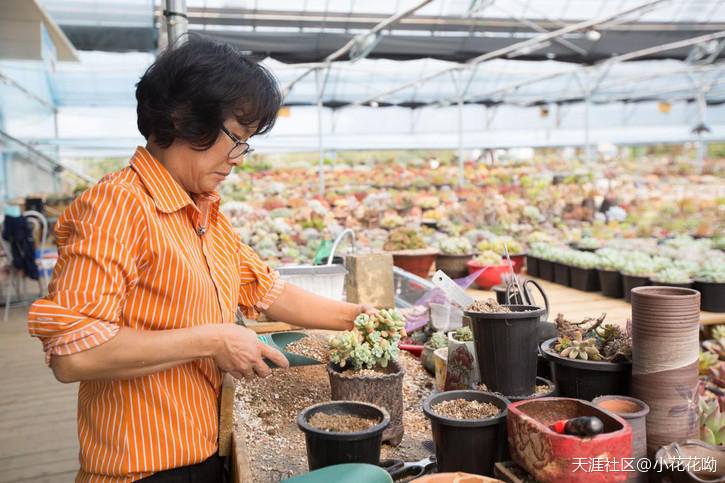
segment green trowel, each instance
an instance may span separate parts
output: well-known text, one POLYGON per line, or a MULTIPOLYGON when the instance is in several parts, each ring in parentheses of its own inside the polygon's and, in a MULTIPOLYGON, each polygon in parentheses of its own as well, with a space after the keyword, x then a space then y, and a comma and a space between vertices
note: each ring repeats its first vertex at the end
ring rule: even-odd
MULTIPOLYGON (((324 364, 321 361, 308 357, 284 351, 284 349, 291 343, 304 338, 309 337, 309 335, 301 332, 280 332, 271 334, 259 335, 258 339, 278 350, 285 356, 289 363, 290 367, 324 364)), ((272 369, 279 367, 265 358, 264 361, 272 369)))

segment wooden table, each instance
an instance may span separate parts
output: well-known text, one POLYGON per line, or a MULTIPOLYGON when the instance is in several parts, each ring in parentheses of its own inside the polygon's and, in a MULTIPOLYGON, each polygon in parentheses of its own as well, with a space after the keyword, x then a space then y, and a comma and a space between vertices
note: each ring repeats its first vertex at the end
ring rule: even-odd
MULTIPOLYGON (((534 278, 543 288, 549 300, 550 306, 550 313, 549 320, 553 322, 560 311, 569 321, 579 321, 588 316, 597 317, 603 312, 607 312, 606 322, 624 326, 628 318, 631 318, 631 305, 622 299, 615 299, 603 296, 600 292, 584 292, 540 279, 534 278)), ((700 323, 704 325, 725 324, 725 313, 701 312, 700 323)), ((495 298, 495 292, 474 289, 470 289, 466 291, 476 299, 495 298)), ((535 290, 531 290, 535 298, 539 295, 535 290)))

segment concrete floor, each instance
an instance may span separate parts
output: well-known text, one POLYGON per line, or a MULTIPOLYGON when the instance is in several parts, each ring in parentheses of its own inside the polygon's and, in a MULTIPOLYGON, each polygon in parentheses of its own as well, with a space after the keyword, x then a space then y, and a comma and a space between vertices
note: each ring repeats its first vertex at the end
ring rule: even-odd
POLYGON ((40 341, 29 336, 27 328, 28 307, 11 308, 9 319, 5 322, 0 319, 0 380, 2 384, 0 394, 0 482, 58 482, 73 482, 79 467, 78 456, 79 447, 76 430, 76 416, 78 384, 63 384, 54 379, 51 369, 46 366, 40 341))

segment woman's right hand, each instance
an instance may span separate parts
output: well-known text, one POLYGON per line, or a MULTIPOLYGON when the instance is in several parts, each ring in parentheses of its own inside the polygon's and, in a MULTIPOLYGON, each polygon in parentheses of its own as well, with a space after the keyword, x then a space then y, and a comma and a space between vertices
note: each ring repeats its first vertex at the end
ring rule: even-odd
POLYGON ((213 326, 217 330, 215 339, 216 343, 213 359, 221 369, 238 379, 244 378, 251 381, 257 377, 268 377, 272 371, 262 359, 266 358, 280 368, 288 368, 289 364, 284 355, 279 351, 259 340, 255 332, 247 328, 234 324, 224 324, 213 326))

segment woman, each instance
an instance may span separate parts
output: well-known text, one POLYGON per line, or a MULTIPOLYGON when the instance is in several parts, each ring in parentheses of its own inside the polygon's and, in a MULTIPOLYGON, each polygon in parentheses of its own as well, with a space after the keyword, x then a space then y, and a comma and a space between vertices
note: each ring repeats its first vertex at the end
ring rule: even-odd
POLYGON ((376 312, 372 307, 332 301, 285 283, 240 239, 220 210, 215 188, 250 151, 248 138, 271 130, 281 103, 280 91, 269 72, 228 46, 193 37, 185 44, 160 56, 137 84, 138 128, 147 140, 146 147, 138 147, 127 168, 107 176, 83 194, 62 214, 56 226, 59 256, 47 297, 34 303, 29 315, 30 333, 43 341, 47 362, 60 382, 80 381, 78 412, 81 468, 76 482, 184 481, 221 481, 222 463, 217 455, 218 403, 223 372, 246 380, 271 374, 264 357, 281 367, 289 365, 282 354, 259 341, 254 332, 234 323, 238 305, 246 317, 256 318, 262 310, 272 318, 305 327, 338 330, 351 328, 357 314, 376 312))

